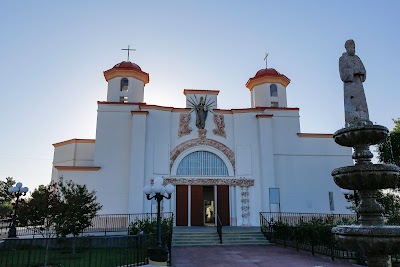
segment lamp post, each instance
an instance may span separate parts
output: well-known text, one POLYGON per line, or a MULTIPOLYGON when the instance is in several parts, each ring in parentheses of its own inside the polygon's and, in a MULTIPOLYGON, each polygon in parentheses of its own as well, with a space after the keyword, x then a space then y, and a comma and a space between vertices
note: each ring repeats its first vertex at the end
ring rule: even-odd
POLYGON ((22 183, 20 182, 18 182, 15 187, 11 187, 7 190, 11 193, 16 197, 16 199, 14 207, 14 212, 12 216, 12 224, 9 230, 8 237, 9 238, 16 238, 16 220, 18 205, 19 200, 20 196, 25 196, 29 189, 26 187, 22 187, 22 183))
POLYGON ((164 188, 163 183, 163 178, 159 177, 154 178, 154 182, 153 186, 150 185, 146 185, 143 189, 144 194, 145 193, 148 200, 156 199, 157 203, 157 247, 161 247, 162 246, 161 237, 161 226, 160 205, 161 201, 165 198, 166 199, 170 199, 171 195, 174 191, 174 186, 170 184, 167 184, 164 188))
POLYGON ((149 263, 152 264, 162 266, 166 266, 168 261, 168 250, 166 247, 162 247, 161 234, 161 219, 160 210, 161 202, 164 198, 166 199, 170 199, 171 195, 174 191, 174 186, 170 184, 163 186, 163 178, 159 177, 155 177, 153 186, 147 185, 143 188, 143 192, 145 193, 148 200, 156 199, 157 203, 157 246, 154 248, 148 248, 149 263))

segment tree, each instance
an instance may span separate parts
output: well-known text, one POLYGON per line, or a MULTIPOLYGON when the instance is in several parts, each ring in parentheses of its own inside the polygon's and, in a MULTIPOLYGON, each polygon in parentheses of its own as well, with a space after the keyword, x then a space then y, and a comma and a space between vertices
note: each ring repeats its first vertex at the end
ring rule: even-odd
POLYGON ((380 144, 377 146, 378 158, 380 162, 394 164, 398 166, 400 166, 400 118, 396 120, 394 119, 395 126, 384 143, 380 144))
POLYGON ((50 184, 46 186, 41 185, 36 189, 32 193, 30 198, 26 201, 22 201, 19 205, 18 214, 18 221, 19 225, 29 228, 46 238, 49 238, 55 235, 55 233, 52 229, 62 208, 63 203, 61 199, 61 195, 55 190, 55 184, 50 184))
MULTIPOLYGON (((45 267, 48 263, 48 251, 49 243, 48 238, 56 236, 65 236, 69 234, 76 236, 86 228, 90 226, 93 218, 101 208, 100 204, 96 202, 95 191, 89 192, 85 185, 79 185, 69 181, 64 184, 62 179, 57 183, 51 183, 46 186, 42 185, 32 193, 31 198, 27 201, 21 202, 18 212, 18 221, 20 225, 31 229, 35 232, 41 234, 46 240, 45 267)), ((75 253, 75 244, 73 241, 73 253, 75 253)))
MULTIPOLYGON (((393 119, 395 125, 393 129, 390 133, 386 141, 377 147, 378 156, 379 162, 390 164, 394 164, 400 167, 400 119, 393 119)), ((380 191, 377 195, 377 201, 383 206, 384 210, 384 215, 386 216, 388 224, 395 224, 400 225, 400 190, 398 184, 397 188, 388 190, 380 191)))
POLYGON ((46 246, 45 255, 44 266, 47 267, 48 261, 49 238, 56 234, 52 229, 54 226, 61 211, 62 203, 61 196, 57 190, 55 190, 55 184, 53 183, 46 186, 42 185, 32 193, 31 198, 26 201, 20 201, 18 212, 18 223, 23 226, 33 230, 33 231, 42 235, 45 239, 45 248, 46 246))
POLYGON ((61 193, 63 204, 61 210, 56 219, 55 225, 55 229, 58 235, 64 237, 69 234, 71 234, 75 237, 92 224, 92 220, 102 207, 96 200, 95 191, 89 192, 86 186, 77 184, 70 180, 65 183, 60 178, 60 182, 57 183, 57 190, 61 193))
POLYGON ((8 190, 11 187, 16 183, 15 180, 11 177, 7 177, 5 181, 0 181, 0 218, 5 218, 10 216, 12 212, 12 207, 11 203, 14 197, 8 190))
POLYGON ((384 214, 387 220, 386 224, 393 225, 400 225, 400 197, 398 189, 385 192, 379 191, 377 195, 377 202, 378 202, 383 206, 384 210, 384 214))

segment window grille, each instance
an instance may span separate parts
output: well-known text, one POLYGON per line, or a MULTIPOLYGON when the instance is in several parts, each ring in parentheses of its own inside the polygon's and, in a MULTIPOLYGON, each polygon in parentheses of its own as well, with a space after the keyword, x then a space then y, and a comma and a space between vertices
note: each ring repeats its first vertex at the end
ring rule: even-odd
POLYGON ((177 175, 180 176, 228 176, 228 171, 226 166, 222 159, 213 153, 206 151, 197 151, 188 155, 184 158, 182 160, 179 164, 177 170, 177 175))

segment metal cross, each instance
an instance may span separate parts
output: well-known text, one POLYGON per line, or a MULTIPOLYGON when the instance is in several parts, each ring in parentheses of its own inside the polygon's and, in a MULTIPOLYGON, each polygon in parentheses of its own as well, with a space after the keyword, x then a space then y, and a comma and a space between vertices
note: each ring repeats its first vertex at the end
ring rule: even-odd
POLYGON ((266 70, 268 68, 267 65, 267 58, 269 54, 270 53, 265 53, 265 58, 264 59, 266 62, 266 70))
POLYGON ((130 45, 129 44, 127 49, 120 49, 123 50, 127 50, 128 55, 127 60, 128 62, 129 60, 130 51, 136 51, 136 49, 130 49, 130 45))

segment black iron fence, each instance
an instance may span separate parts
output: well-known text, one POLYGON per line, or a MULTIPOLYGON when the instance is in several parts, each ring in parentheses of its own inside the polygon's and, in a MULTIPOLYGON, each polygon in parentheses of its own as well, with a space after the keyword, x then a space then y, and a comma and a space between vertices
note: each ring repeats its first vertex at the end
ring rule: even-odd
MULTIPOLYGON (((137 214, 112 214, 98 215, 93 218, 91 226, 83 230, 82 235, 109 235, 124 234, 128 234, 129 226, 132 223, 139 220, 141 221, 145 220, 149 220, 151 222, 157 220, 157 213, 141 213, 137 214)), ((35 229, 34 227, 17 227, 17 236, 29 236, 36 237, 41 236, 35 229)), ((9 219, 0 224, 0 237, 5 238, 11 223, 9 219)), ((173 212, 165 212, 161 213, 161 217, 168 219, 173 219, 173 212)), ((51 236, 55 234, 54 230, 50 230, 47 237, 51 236)))
POLYGON ((335 223, 347 223, 351 224, 357 220, 356 214, 338 214, 316 213, 306 213, 284 212, 260 212, 261 225, 266 224, 273 222, 281 222, 285 223, 289 225, 296 225, 302 222, 308 222, 317 219, 321 219, 325 221, 329 221, 335 223))
MULTIPOLYGON (((329 256, 333 261, 335 258, 358 261, 356 263, 362 263, 364 257, 354 252, 345 250, 336 240, 334 234, 330 233, 333 225, 346 224, 350 224, 357 220, 356 215, 350 214, 333 214, 311 213, 278 213, 260 212, 260 222, 261 230, 265 236, 270 242, 294 248, 301 250, 310 251, 312 255, 319 254, 329 256)), ((392 263, 400 263, 400 255, 392 255, 392 263)))
MULTIPOLYGON (((24 239, 7 239, 0 243, 0 266, 15 267, 42 266, 48 266, 89 267, 137 266, 147 264, 148 260, 147 249, 156 245, 156 237, 153 233, 146 235, 124 236, 79 237, 63 238, 54 238, 50 239, 46 238, 24 239)), ((163 244, 167 244, 170 248, 171 236, 168 232, 163 235, 163 244)))

